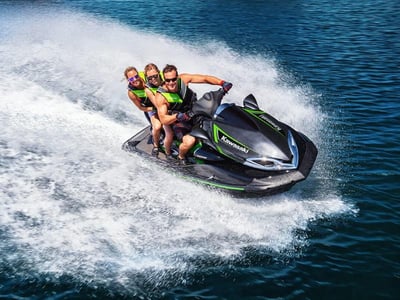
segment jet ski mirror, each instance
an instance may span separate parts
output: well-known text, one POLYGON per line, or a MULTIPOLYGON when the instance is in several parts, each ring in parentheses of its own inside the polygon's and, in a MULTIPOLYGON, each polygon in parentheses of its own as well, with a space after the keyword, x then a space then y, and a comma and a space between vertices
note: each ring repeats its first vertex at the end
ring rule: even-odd
POLYGON ((243 103, 244 107, 255 110, 259 110, 259 107, 257 101, 253 95, 254 94, 250 94, 244 98, 243 103))

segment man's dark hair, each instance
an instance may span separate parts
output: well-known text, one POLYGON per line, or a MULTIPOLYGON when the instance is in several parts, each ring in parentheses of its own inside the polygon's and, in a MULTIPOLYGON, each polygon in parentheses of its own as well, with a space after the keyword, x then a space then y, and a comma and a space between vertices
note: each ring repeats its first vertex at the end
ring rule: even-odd
POLYGON ((163 74, 173 71, 177 72, 176 73, 177 76, 178 74, 178 72, 176 66, 168 64, 163 68, 163 74))

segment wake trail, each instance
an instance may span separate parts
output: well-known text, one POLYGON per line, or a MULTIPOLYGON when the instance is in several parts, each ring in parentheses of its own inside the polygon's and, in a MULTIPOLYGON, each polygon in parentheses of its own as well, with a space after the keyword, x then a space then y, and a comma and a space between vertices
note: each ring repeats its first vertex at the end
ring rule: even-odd
MULTIPOLYGON (((127 27, 121 24, 70 11, 51 11, 39 12, 32 10, 19 13, 0 14, 0 118, 2 129, 0 136, 0 186, 2 207, 0 217, 5 241, 1 247, 15 249, 18 256, 11 254, 1 258, 2 262, 19 265, 22 273, 33 271, 59 276, 66 274, 84 280, 119 282, 128 288, 130 273, 142 274, 157 281, 160 274, 182 274, 196 268, 190 259, 194 257, 216 257, 227 259, 238 256, 247 247, 260 247, 276 253, 287 252, 306 243, 306 237, 295 233, 306 229, 310 222, 330 216, 357 212, 333 192, 308 194, 300 190, 265 199, 238 199, 183 180, 136 155, 123 152, 120 144, 147 124, 144 116, 126 98, 126 83, 120 81, 127 65, 143 66, 152 61, 161 67, 167 63, 173 63, 186 72, 213 74, 235 83, 228 100, 237 101, 254 90, 262 107, 291 125, 300 128, 313 139, 318 139, 318 131, 323 115, 309 100, 310 91, 306 88, 283 85, 278 68, 272 60, 260 57, 238 55, 219 42, 199 48, 127 27), (231 74, 247 74, 248 70, 264 74, 263 79, 243 77, 237 84, 231 74), (133 49, 126 43, 140 39, 133 49), (21 258, 26 264, 16 264, 21 258), (155 40, 159 46, 153 47, 155 40)), ((206 86, 197 88, 198 94, 211 88, 206 86)), ((313 190, 313 186, 304 184, 304 191, 313 190)))

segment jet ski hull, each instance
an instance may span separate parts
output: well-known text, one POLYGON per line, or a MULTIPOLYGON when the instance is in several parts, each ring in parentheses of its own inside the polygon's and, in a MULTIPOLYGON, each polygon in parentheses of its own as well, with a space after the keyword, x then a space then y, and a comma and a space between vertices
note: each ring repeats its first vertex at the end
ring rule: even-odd
POLYGON ((298 168, 293 170, 271 171, 258 170, 230 160, 214 161, 203 160, 192 157, 190 159, 190 164, 182 166, 178 165, 176 159, 167 160, 164 154, 160 153, 158 158, 151 156, 152 144, 150 126, 148 126, 142 130, 128 140, 122 145, 122 149, 129 152, 138 153, 161 164, 191 180, 215 188, 243 196, 255 196, 270 195, 283 192, 288 190, 295 184, 303 180, 307 177, 311 170, 317 155, 317 149, 313 143, 302 135, 294 131, 295 138, 300 148, 300 159, 298 168))

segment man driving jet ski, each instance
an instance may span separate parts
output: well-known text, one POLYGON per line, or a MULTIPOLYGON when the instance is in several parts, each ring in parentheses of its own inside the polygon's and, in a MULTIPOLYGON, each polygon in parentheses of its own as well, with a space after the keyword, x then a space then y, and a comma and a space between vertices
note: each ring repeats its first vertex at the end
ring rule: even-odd
POLYGON ((155 99, 155 103, 160 121, 165 125, 171 125, 177 139, 180 141, 178 158, 179 164, 183 165, 187 164, 186 154, 194 145, 197 139, 190 134, 193 125, 189 111, 193 102, 197 100, 195 93, 188 87, 189 83, 206 83, 214 85, 221 85, 226 94, 231 88, 233 84, 220 79, 214 76, 198 74, 192 74, 184 73, 179 75, 176 66, 167 64, 163 69, 164 83, 158 88, 155 99))

